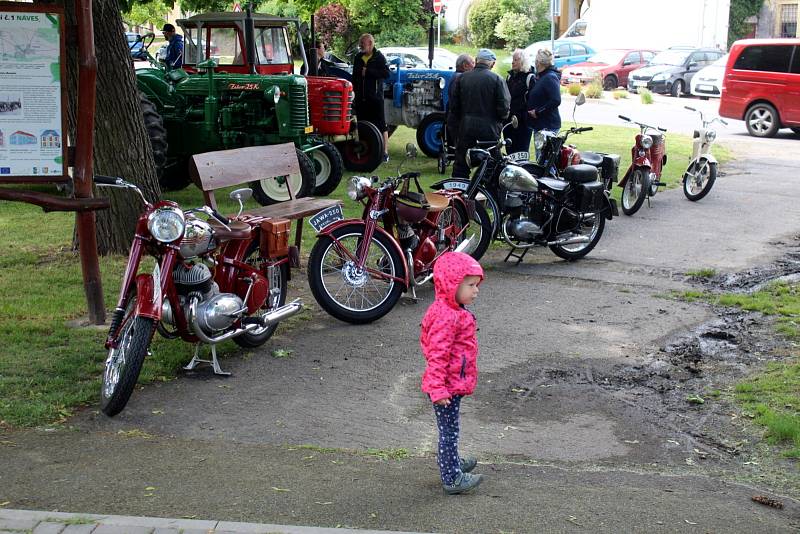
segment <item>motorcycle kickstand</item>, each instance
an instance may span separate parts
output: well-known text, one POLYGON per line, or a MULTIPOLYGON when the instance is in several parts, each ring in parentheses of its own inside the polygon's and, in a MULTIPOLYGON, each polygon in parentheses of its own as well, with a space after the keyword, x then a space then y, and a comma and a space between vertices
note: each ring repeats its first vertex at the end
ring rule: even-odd
POLYGON ((218 360, 216 348, 215 344, 210 345, 212 357, 210 360, 201 358, 199 356, 201 344, 197 343, 195 346, 195 352, 193 358, 187 365, 182 368, 185 370, 193 370, 201 363, 207 363, 211 364, 214 374, 222 376, 230 376, 231 372, 226 372, 222 370, 218 360))
POLYGON ((520 264, 523 260, 529 249, 530 248, 522 248, 523 252, 520 254, 515 254, 516 246, 509 251, 509 252, 504 260, 505 263, 512 257, 517 260, 516 265, 520 264))

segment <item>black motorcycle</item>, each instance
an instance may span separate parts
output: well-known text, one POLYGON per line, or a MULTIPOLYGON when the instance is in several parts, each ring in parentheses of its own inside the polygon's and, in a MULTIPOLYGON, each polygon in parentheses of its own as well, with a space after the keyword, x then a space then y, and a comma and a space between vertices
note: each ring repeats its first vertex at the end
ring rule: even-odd
MULTIPOLYGON (((598 243, 604 230, 605 221, 618 214, 616 202, 610 198, 595 166, 580 164, 566 167, 559 177, 554 177, 543 165, 523 159, 524 153, 504 155, 505 140, 478 143, 484 147, 467 150, 467 162, 471 168, 476 168, 471 180, 452 178, 433 185, 435 189, 461 189, 467 197, 486 204, 486 212, 492 217, 492 236, 482 235, 478 247, 487 247, 492 237, 500 239, 512 248, 505 259, 515 258, 520 263, 529 249, 535 246, 548 246, 556 255, 567 260, 576 260, 588 254, 598 243)), ((516 118, 503 129, 515 124, 516 118)))

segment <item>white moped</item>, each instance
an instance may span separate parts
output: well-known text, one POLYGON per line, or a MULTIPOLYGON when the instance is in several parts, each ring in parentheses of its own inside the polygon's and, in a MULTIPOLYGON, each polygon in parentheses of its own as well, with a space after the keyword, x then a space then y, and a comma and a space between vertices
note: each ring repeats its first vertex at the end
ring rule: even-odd
POLYGON ((718 117, 708 121, 704 119, 702 112, 686 105, 685 109, 699 113, 703 127, 694 131, 693 138, 693 151, 689 165, 683 176, 683 190, 686 197, 692 201, 698 201, 707 195, 711 189, 716 179, 718 162, 711 152, 711 148, 716 138, 716 131, 709 127, 717 120, 724 125, 728 125, 725 121, 718 117))

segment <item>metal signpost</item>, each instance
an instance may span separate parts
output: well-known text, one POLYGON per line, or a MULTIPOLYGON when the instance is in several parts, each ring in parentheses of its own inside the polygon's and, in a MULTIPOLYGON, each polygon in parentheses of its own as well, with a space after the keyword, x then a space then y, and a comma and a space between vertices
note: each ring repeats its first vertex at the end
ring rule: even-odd
POLYGON ((433 0, 433 9, 437 16, 437 47, 441 46, 440 45, 440 38, 441 20, 441 16, 443 5, 444 0, 433 0))

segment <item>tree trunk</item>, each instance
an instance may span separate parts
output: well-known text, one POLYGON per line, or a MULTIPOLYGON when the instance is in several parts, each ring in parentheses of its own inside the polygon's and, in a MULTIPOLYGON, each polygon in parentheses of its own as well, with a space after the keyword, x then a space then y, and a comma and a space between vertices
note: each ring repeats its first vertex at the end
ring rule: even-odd
MULTIPOLYGON (((154 202, 161 196, 151 147, 143 122, 132 64, 117 0, 93 0, 93 21, 97 69, 94 147, 94 172, 99 175, 118 176, 138 185, 147 199, 154 202)), ((97 211, 97 230, 98 252, 102 255, 115 254, 127 254, 133 237, 136 223, 142 207, 140 198, 133 191, 104 188, 95 194, 110 197, 112 209, 97 211)), ((86 119, 77 115, 77 83, 78 77, 77 46, 67 33, 67 47, 68 129, 71 140, 75 141, 78 121, 86 119)), ((76 22, 74 2, 65 0, 67 28, 73 27, 76 22)))

